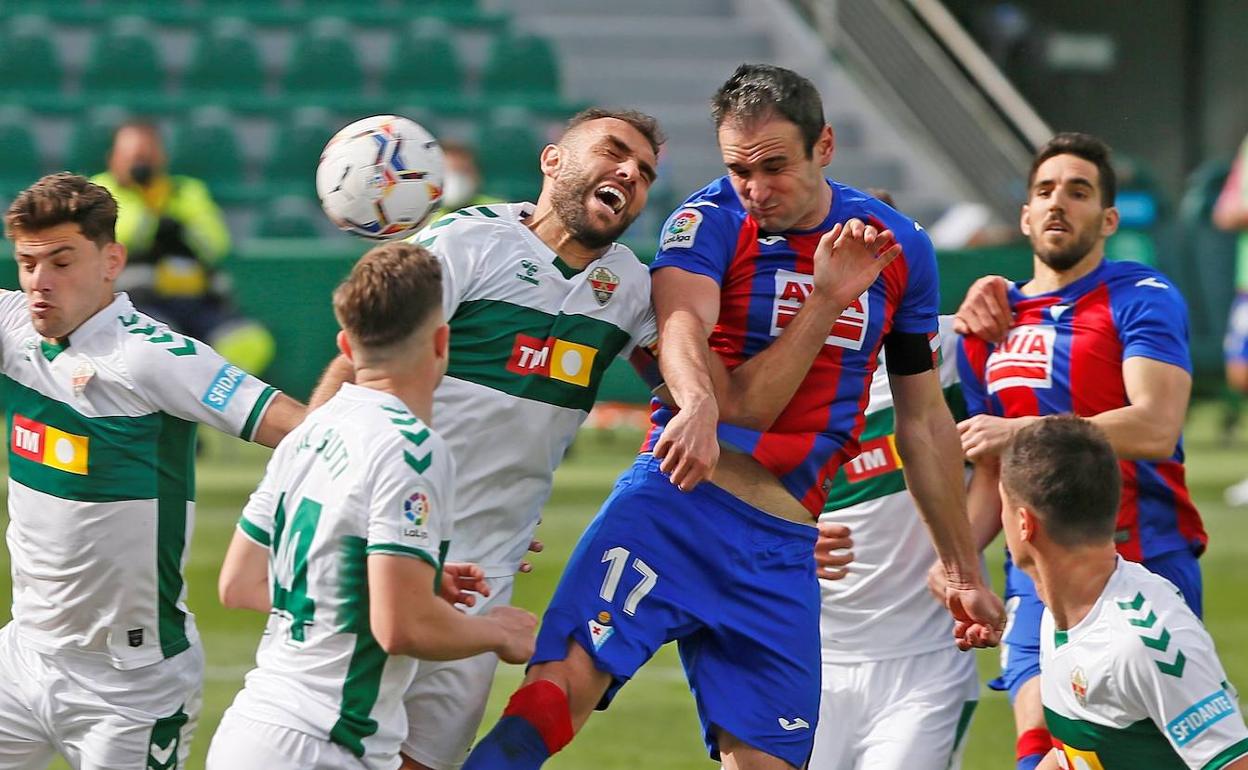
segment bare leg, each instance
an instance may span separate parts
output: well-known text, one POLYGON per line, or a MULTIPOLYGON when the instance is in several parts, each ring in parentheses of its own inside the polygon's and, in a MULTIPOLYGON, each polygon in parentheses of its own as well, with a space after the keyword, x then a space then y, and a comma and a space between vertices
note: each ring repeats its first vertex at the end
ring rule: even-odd
POLYGON ((718 745, 724 770, 794 770, 794 766, 780 758, 748 745, 741 741, 731 734, 721 730, 718 734, 718 745))

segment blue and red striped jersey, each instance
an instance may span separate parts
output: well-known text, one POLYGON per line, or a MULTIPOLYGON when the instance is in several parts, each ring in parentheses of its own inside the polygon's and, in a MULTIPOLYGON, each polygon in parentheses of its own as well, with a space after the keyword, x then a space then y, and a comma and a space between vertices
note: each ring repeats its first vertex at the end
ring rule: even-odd
MULTIPOLYGON (((712 351, 721 357, 729 371, 767 348, 794 317, 813 288, 813 255, 822 235, 836 225, 855 217, 892 230, 903 251, 842 315, 791 401, 766 433, 721 422, 717 433, 724 444, 751 455, 778 478, 789 492, 816 516, 822 509, 833 475, 841 464, 857 456, 871 378, 883 340, 891 332, 933 335, 937 332, 938 286, 934 251, 926 234, 916 223, 870 195, 829 180, 834 197, 826 220, 812 230, 765 233, 743 208, 727 177, 722 177, 689 197, 666 222, 652 271, 673 267, 712 278, 721 286, 720 315, 708 342, 712 351)), ((656 400, 653 405, 652 425, 641 451, 651 451, 674 411, 656 400)))
MULTIPOLYGON (((1090 273, 1057 292, 1025 297, 1015 285, 1008 290, 1014 321, 1006 341, 996 346, 974 337, 964 337, 959 348, 959 368, 969 415, 988 414, 1007 418, 1069 413, 1087 417, 1129 405, 1121 366, 1126 359, 1139 356, 1191 370, 1186 303, 1171 281, 1158 271, 1135 262, 1104 262, 1090 273)), ((1160 462, 1120 460, 1123 486, 1115 543, 1121 556, 1137 562, 1179 550, 1202 553, 1208 539, 1186 486, 1181 437, 1170 458, 1160 462)))

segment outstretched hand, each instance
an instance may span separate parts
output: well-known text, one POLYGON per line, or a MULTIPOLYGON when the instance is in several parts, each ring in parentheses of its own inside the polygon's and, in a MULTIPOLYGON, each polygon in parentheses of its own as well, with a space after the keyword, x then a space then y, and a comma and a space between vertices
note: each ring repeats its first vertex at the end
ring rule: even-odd
POLYGON ((1005 340, 1012 322, 1012 313, 1009 305, 1007 280, 1001 276, 989 275, 976 280, 968 290, 965 298, 956 312, 954 320, 954 331, 963 336, 975 336, 991 343, 999 343, 1005 340))
POLYGON ((887 265, 901 253, 902 249, 890 230, 883 230, 856 218, 836 225, 822 236, 814 254, 814 288, 816 292, 830 298, 839 307, 846 307, 871 286, 887 265))
POLYGON ((482 568, 474 563, 445 562, 443 566, 439 591, 439 596, 450 604, 462 604, 469 607, 474 606, 477 600, 477 595, 487 596, 491 593, 482 568))

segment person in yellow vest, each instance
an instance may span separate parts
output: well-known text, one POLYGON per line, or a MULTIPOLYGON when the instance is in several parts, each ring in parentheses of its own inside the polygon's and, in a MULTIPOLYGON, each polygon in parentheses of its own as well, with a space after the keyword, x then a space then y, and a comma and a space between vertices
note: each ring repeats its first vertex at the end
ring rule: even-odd
POLYGON ((222 213, 202 180, 168 173, 167 158, 158 128, 150 123, 134 121, 122 124, 116 131, 108 159, 108 169, 91 180, 109 190, 118 202, 117 238, 130 252, 129 264, 118 283, 141 311, 164 321, 179 332, 206 341, 232 363, 250 372, 263 372, 276 353, 273 337, 261 324, 240 315, 230 300, 227 277, 216 270, 230 249, 230 236, 222 213))
POLYGON ((483 179, 474 149, 470 145, 454 140, 439 140, 444 154, 445 171, 442 206, 428 221, 434 221, 449 213, 471 206, 483 205, 502 202, 502 199, 481 192, 483 179))

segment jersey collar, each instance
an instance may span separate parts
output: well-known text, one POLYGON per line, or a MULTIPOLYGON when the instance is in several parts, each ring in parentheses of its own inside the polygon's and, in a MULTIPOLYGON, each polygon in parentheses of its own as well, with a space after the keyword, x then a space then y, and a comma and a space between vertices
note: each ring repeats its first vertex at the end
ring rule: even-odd
POLYGON ((1043 298, 1074 299, 1084 294, 1092 287, 1101 281, 1109 263, 1107 259, 1102 259, 1101 263, 1089 273, 1070 284, 1056 291, 1033 295, 1025 295, 1020 289, 1028 282, 1015 282, 1009 287, 1010 301, 1011 305, 1026 301, 1032 301, 1043 298))
POLYGON ((134 306, 125 292, 115 294, 112 302, 82 323, 68 335, 68 341, 64 347, 69 347, 80 344, 105 328, 111 328, 115 319, 135 312, 134 306))

